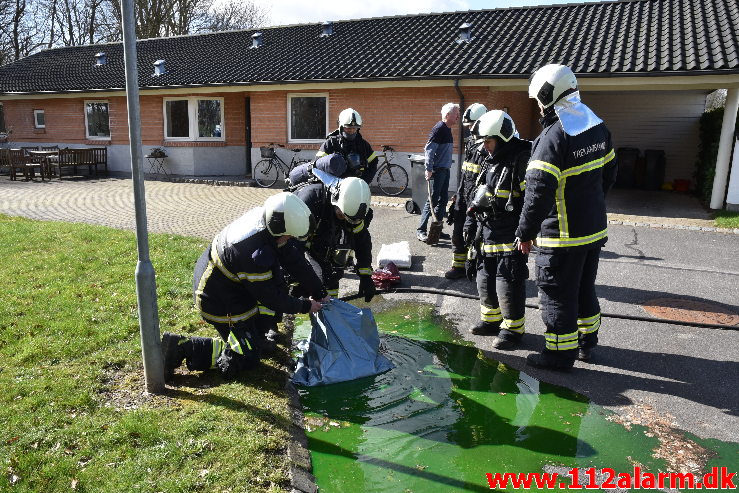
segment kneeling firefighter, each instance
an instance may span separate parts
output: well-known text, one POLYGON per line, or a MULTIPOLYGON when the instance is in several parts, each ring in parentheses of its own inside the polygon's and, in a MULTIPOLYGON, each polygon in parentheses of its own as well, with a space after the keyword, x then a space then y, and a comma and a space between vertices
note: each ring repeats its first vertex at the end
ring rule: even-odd
POLYGON ((309 183, 298 188, 295 193, 307 206, 316 218, 317 224, 315 230, 306 240, 308 260, 319 275, 328 294, 334 297, 338 296, 339 281, 343 276, 352 252, 356 255, 356 266, 359 277, 359 294, 364 296, 368 303, 377 291, 371 278, 372 270, 372 243, 368 228, 373 214, 370 208, 371 198, 368 184, 360 178, 349 177, 330 185, 323 183, 309 183))
POLYGON ((473 126, 471 131, 487 151, 485 184, 479 186, 470 204, 464 234, 467 238, 474 237, 466 268, 469 279, 476 277, 481 307, 481 321, 470 329, 473 334, 482 335, 498 334, 492 345, 499 349, 512 349, 521 339, 525 329, 525 281, 528 277, 527 256, 518 251, 515 245, 515 234, 522 208, 525 185, 524 178, 532 147, 531 142, 516 137, 515 125, 509 115, 499 110, 493 110, 482 116, 473 126))
POLYGON ((165 379, 169 379, 185 359, 189 370, 203 370, 218 368, 226 378, 233 378, 241 371, 257 367, 265 341, 264 334, 258 323, 259 314, 267 312, 294 313, 318 312, 327 297, 319 279, 305 259, 302 247, 297 240, 310 235, 316 223, 308 207, 297 196, 283 191, 267 199, 262 207, 256 207, 231 223, 218 234, 196 263, 193 286, 195 303, 203 319, 216 329, 221 338, 191 337, 164 332, 162 339, 165 379), (299 298, 288 295, 286 283, 282 276, 283 268, 313 299, 299 298))

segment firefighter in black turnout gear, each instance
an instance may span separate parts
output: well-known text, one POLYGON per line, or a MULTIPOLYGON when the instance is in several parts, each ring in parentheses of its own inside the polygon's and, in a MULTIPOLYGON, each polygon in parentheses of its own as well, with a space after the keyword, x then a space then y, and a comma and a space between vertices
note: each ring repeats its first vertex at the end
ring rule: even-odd
POLYGON ((174 371, 185 360, 189 370, 205 370, 218 368, 226 378, 233 378, 243 370, 253 369, 259 362, 265 337, 257 322, 260 313, 300 313, 317 312, 327 297, 320 280, 306 261, 302 247, 296 239, 309 235, 316 224, 307 206, 292 193, 282 192, 267 199, 262 207, 254 208, 230 224, 218 234, 196 263, 193 284, 195 304, 204 320, 214 326, 221 338, 191 337, 164 332, 162 339, 165 379, 170 379, 174 371), (309 293, 313 299, 302 299, 288 295, 282 268, 301 283, 304 292, 309 293))
POLYGON ((370 144, 364 139, 359 131, 362 124, 362 119, 359 113, 350 107, 339 113, 338 122, 339 128, 330 133, 316 154, 317 159, 330 154, 336 153, 341 154, 346 160, 348 165, 347 172, 339 178, 352 176, 361 177, 368 185, 372 180, 377 170, 378 159, 370 144))
POLYGON ((372 271, 372 248, 371 237, 368 229, 372 218, 371 197, 368 184, 359 177, 347 177, 330 186, 323 183, 308 183, 295 190, 295 195, 305 203, 318 221, 315 230, 306 240, 306 248, 309 262, 322 280, 325 288, 330 296, 338 297, 339 281, 343 276, 352 250, 356 256, 356 266, 359 277, 359 294, 364 296, 365 301, 370 302, 376 291, 371 275, 372 271))
POLYGON ((601 316, 595 285, 600 251, 607 239, 607 223, 605 195, 615 181, 616 163, 610 134, 604 123, 580 99, 576 77, 568 67, 551 63, 533 73, 529 88, 529 96, 537 100, 542 116, 543 131, 535 141, 526 175, 527 188, 521 217, 517 231, 520 252, 528 253, 535 238, 538 249, 535 264, 546 343, 543 353, 528 355, 527 362, 534 366, 565 371, 572 367, 576 358, 588 360, 597 342, 601 316))
MULTIPOLYGON (((447 223, 453 225, 451 240, 453 247, 452 268, 445 272, 445 278, 452 280, 465 277, 465 263, 469 246, 464 240, 463 233, 467 210, 480 178, 484 173, 484 159, 487 153, 476 141, 474 136, 470 135, 467 139, 465 146, 465 154, 459 186, 453 199, 447 218, 447 223)), ((469 127, 487 111, 486 107, 479 103, 473 103, 465 111, 462 117, 462 126, 469 127)))
POLYGON ((498 335, 491 345, 499 349, 512 349, 521 339, 525 330, 525 281, 528 277, 527 256, 516 249, 515 234, 522 208, 525 188, 524 175, 531 152, 531 142, 517 138, 513 120, 504 111, 494 110, 482 116, 472 127, 472 133, 487 150, 485 183, 478 187, 471 202, 465 229, 465 236, 474 236, 467 264, 468 278, 476 277, 480 301, 481 321, 469 330, 475 335, 498 335))

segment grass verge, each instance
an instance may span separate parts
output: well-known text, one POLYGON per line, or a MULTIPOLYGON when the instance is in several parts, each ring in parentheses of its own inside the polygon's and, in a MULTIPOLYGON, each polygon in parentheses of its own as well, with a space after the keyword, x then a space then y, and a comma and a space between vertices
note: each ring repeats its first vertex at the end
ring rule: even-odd
POLYGON ((714 221, 716 227, 725 228, 733 228, 731 229, 739 228, 739 212, 733 212, 722 210, 717 212, 714 221))
MULTIPOLYGON (((215 372, 178 374, 164 396, 151 396, 144 391, 134 274, 137 258, 134 233, 95 226, 30 220, 0 215, 0 269, 3 279, 0 303, 0 491, 27 492, 87 492, 284 491, 289 485, 285 452, 290 421, 284 389, 286 360, 268 360, 257 370, 236 381, 226 382, 215 372)), ((191 281, 193 264, 207 244, 203 240, 169 235, 150 235, 151 260, 157 273, 158 306, 161 330, 213 336, 216 332, 200 320, 192 305, 191 281)))

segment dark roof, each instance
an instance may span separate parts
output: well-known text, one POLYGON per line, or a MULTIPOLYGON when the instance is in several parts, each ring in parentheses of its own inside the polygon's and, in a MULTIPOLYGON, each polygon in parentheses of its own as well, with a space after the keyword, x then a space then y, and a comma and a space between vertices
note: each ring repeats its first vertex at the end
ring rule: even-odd
MULTIPOLYGON (((334 35, 321 38, 321 24, 308 24, 137 41, 139 79, 141 88, 203 85, 207 86, 324 81, 421 79, 471 77, 524 78, 546 62, 568 63, 579 76, 638 75, 697 75, 709 73, 739 73, 739 3, 735 0, 624 0, 620 1, 399 16, 333 22, 334 35), (471 24, 472 41, 458 43, 459 29, 463 23, 471 24), (153 63, 160 58, 166 60, 167 74, 153 77, 153 63), (263 46, 252 49, 252 33, 263 32, 263 46)), ((52 49, 35 54, 0 68, 0 92, 59 92, 116 89, 125 88, 123 48, 121 43, 52 49), (107 54, 109 64, 96 67, 94 55, 101 50, 107 54)))

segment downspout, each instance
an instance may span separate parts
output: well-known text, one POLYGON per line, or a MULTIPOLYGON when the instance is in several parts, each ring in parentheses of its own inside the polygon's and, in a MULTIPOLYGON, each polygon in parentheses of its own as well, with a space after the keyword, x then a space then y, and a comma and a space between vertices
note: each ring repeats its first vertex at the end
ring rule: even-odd
POLYGON ((465 103, 464 96, 459 86, 459 79, 455 79, 454 86, 459 97, 460 113, 460 117, 458 122, 459 128, 459 148, 458 155, 457 180, 457 187, 458 189, 461 178, 461 172, 463 160, 464 146, 464 128, 461 117, 465 109, 465 103))
POLYGON ((711 209, 723 209, 726 195, 726 190, 729 172, 729 163, 733 146, 735 141, 734 137, 737 114, 739 107, 739 89, 732 88, 727 90, 727 95, 724 112, 714 177, 710 206, 711 209))

